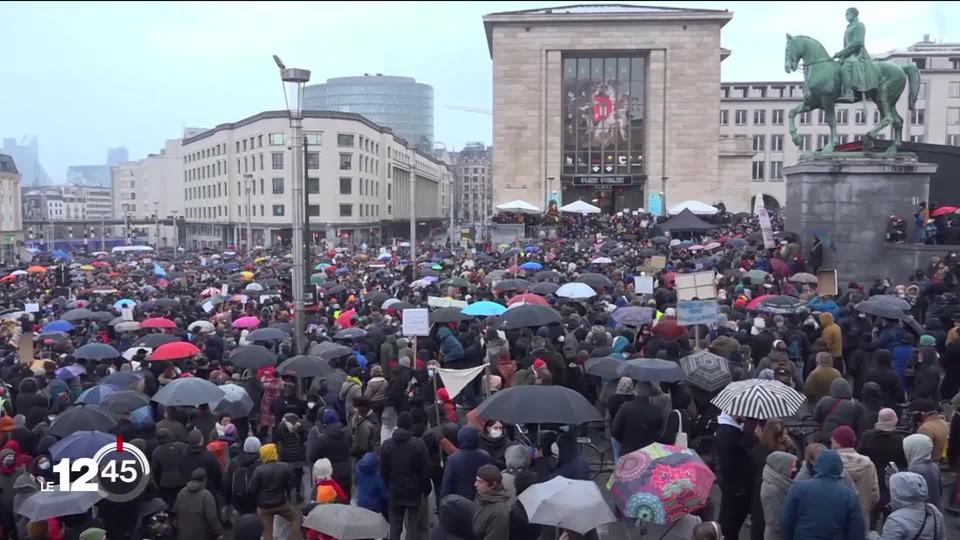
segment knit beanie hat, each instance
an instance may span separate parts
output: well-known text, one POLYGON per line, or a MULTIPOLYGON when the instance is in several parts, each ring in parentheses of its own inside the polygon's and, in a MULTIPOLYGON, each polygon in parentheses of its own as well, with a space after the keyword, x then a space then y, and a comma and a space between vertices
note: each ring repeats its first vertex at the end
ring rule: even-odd
POLYGON ((256 437, 250 436, 244 441, 243 448, 243 452, 253 454, 258 454, 261 446, 260 440, 256 437))
POLYGON ((932 335, 925 334, 920 337, 919 344, 921 346, 936 346, 936 340, 932 335))
POLYGON ((321 419, 321 423, 324 425, 328 425, 338 421, 338 415, 334 410, 330 408, 326 408, 323 412, 321 419))
POLYGON ((895 411, 889 408, 884 408, 879 411, 878 416, 878 420, 875 425, 875 429, 878 431, 885 431, 890 432, 895 431, 898 421, 898 417, 895 411))
POLYGON ((834 429, 831 435, 831 439, 837 443, 842 448, 852 448, 856 446, 856 434, 851 427, 843 425, 834 429))

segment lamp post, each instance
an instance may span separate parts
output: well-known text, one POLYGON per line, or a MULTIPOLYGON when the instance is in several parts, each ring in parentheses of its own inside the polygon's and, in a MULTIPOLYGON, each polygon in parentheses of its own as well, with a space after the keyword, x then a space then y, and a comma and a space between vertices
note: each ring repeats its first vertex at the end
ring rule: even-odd
POLYGON ((409 159, 409 175, 410 179, 409 183, 410 221, 410 259, 412 266, 412 278, 416 280, 416 271, 417 267, 416 256, 417 245, 416 232, 417 227, 416 220, 416 200, 415 193, 417 164, 416 159, 416 151, 412 149, 409 159))
POLYGON ((304 218, 307 209, 304 203, 304 185, 303 174, 300 170, 304 163, 302 140, 302 117, 303 87, 310 79, 310 70, 294 68, 287 68, 275 54, 273 58, 280 71, 280 76, 284 86, 284 95, 289 115, 293 146, 292 173, 293 197, 292 212, 292 239, 293 270, 292 281, 295 321, 295 343, 297 355, 303 353, 305 348, 305 312, 304 308, 305 284, 304 218))
POLYGON ((246 252, 248 256, 252 251, 252 239, 251 216, 251 182, 253 182, 253 175, 248 173, 243 175, 246 198, 246 252))

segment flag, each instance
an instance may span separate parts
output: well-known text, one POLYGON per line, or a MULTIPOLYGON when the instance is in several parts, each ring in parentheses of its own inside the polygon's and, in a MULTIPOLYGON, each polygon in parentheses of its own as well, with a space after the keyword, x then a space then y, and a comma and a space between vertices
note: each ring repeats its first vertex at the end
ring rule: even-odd
POLYGON ((437 371, 444 386, 447 390, 451 399, 454 399, 476 376, 484 371, 486 367, 484 364, 473 368, 463 369, 456 369, 438 368, 437 371))
POLYGON ((160 265, 156 263, 154 263, 153 272, 156 278, 157 277, 165 277, 166 273, 160 265))

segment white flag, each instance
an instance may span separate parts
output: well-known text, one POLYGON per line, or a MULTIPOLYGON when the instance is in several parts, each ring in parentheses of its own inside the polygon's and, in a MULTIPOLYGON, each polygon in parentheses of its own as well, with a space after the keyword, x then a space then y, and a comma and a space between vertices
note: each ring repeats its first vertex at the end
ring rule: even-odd
POLYGON ((483 372, 486 366, 482 365, 472 368, 456 370, 457 369, 438 368, 437 371, 445 388, 446 388, 452 401, 477 375, 483 372))

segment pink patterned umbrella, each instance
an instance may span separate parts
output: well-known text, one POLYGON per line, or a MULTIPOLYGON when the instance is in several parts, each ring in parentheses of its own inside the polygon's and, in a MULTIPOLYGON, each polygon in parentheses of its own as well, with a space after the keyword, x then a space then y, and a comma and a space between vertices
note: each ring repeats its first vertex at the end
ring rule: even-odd
POLYGON ((239 318, 232 323, 233 328, 249 329, 258 327, 260 325, 260 321, 257 317, 251 316, 247 316, 239 318))

